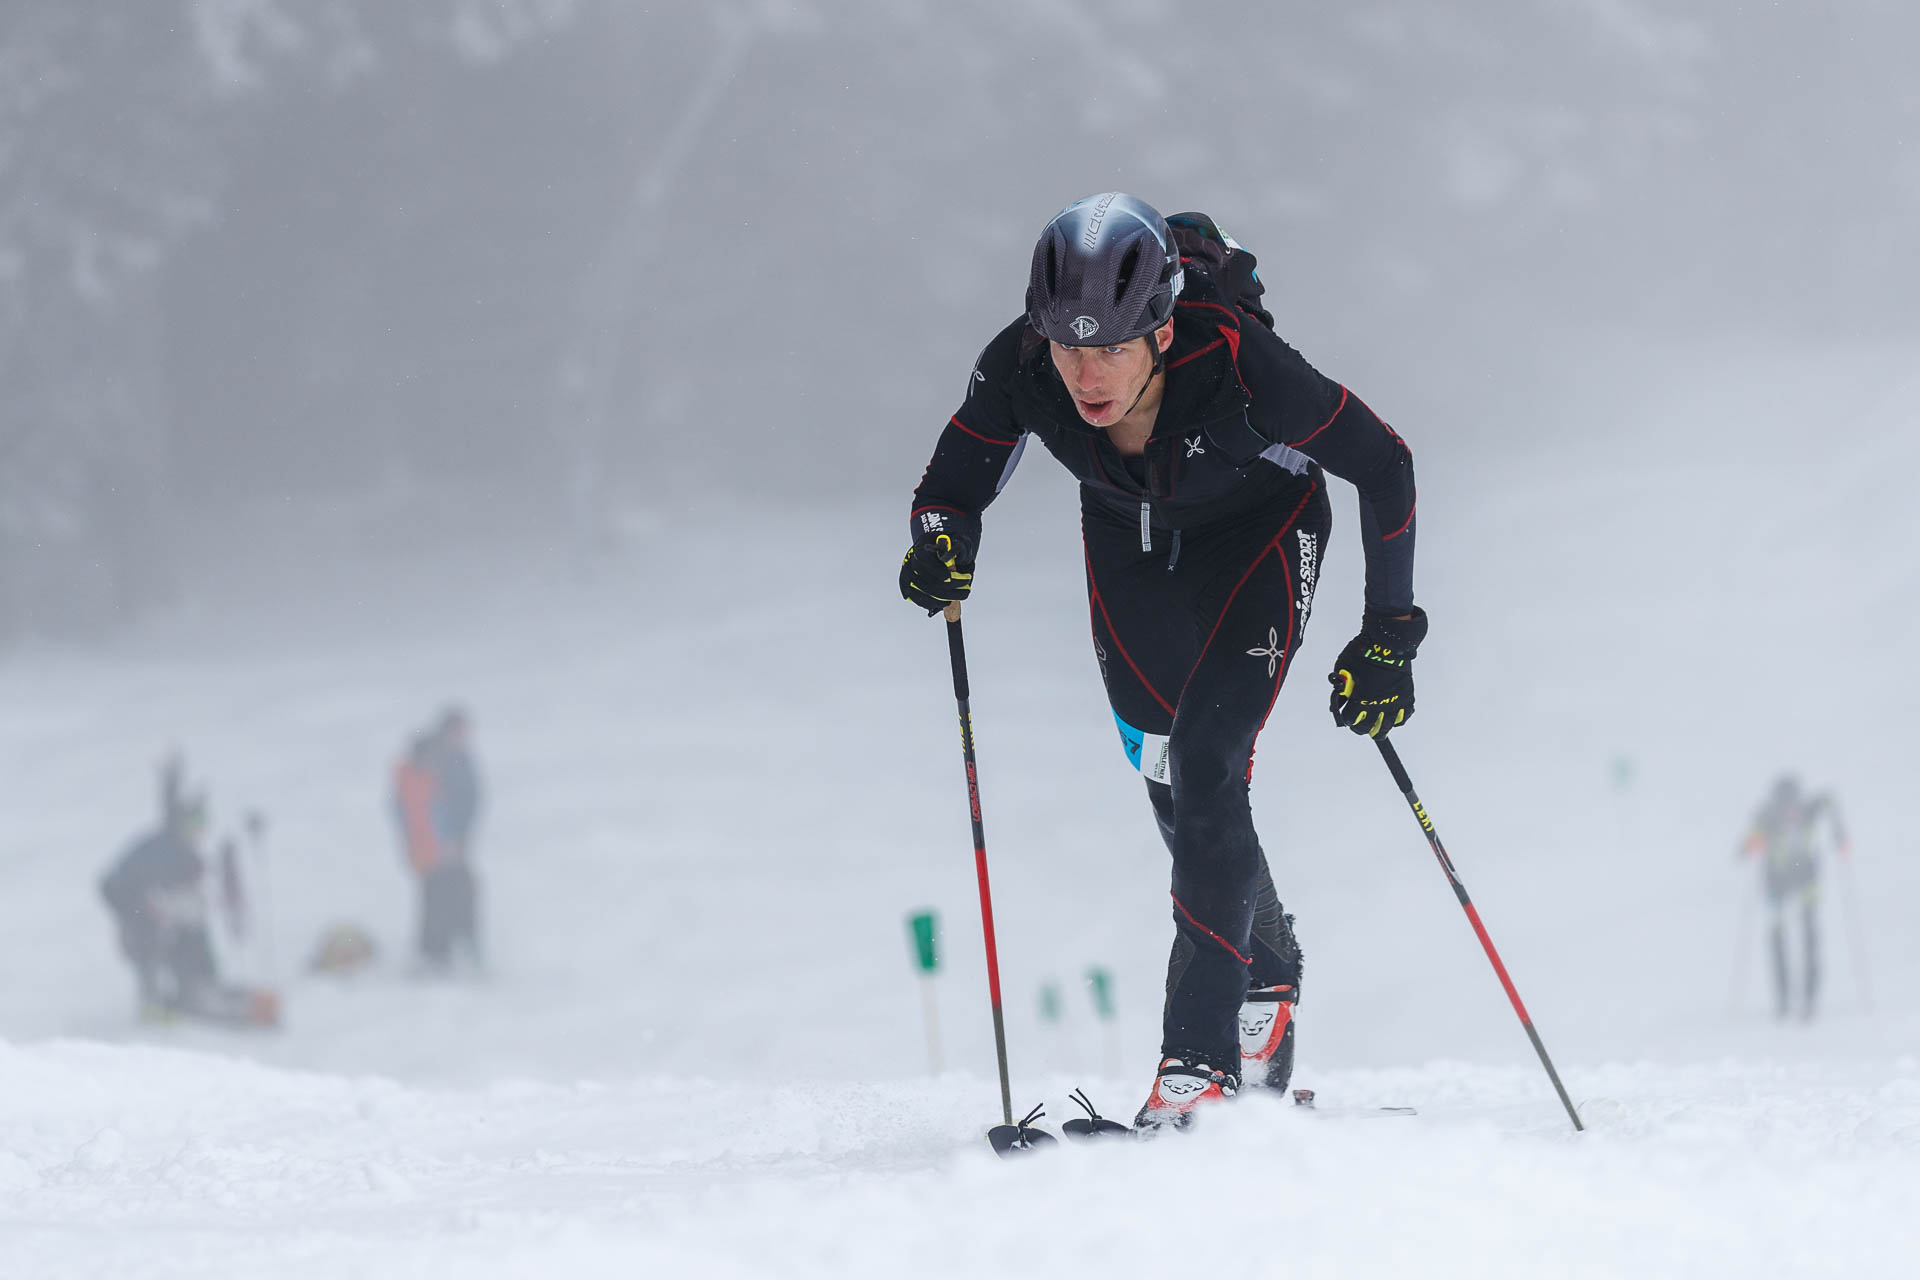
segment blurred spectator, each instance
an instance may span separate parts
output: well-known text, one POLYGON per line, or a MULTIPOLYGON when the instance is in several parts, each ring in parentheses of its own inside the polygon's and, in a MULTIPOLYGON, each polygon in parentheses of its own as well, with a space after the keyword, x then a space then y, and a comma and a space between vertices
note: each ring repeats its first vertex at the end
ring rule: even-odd
POLYGON ((1818 910, 1823 834, 1837 854, 1845 857, 1850 847, 1835 803, 1829 793, 1809 794, 1798 779, 1790 773, 1779 776, 1756 813, 1740 852, 1758 859, 1762 875, 1762 888, 1769 915, 1770 953, 1776 1017, 1787 1017, 1794 988, 1788 944, 1788 915, 1798 914, 1801 924, 1803 963, 1799 988, 1801 1018, 1813 1017, 1819 990, 1821 964, 1818 910))
POLYGON ((205 865, 198 846, 207 828, 205 801, 170 790, 162 802, 166 813, 158 828, 133 842, 121 855, 100 883, 101 894, 115 917, 121 951, 135 971, 143 1016, 154 1017, 178 1011, 192 1002, 199 989, 215 982, 214 960, 207 933, 206 904, 202 886, 205 865))
POLYGON ((208 826, 205 799, 180 790, 177 770, 168 770, 174 780, 165 803, 167 814, 158 828, 128 846, 100 882, 100 893, 115 917, 121 951, 135 971, 141 1016, 152 1021, 184 1016, 240 1025, 272 1025, 278 1022, 278 1000, 271 991, 232 986, 221 981, 208 929, 208 903, 204 885, 206 865, 200 847, 208 826))
POLYGON ((417 954, 424 970, 443 973, 459 955, 477 967, 481 958, 477 920, 478 890, 472 864, 472 845, 480 804, 480 784, 470 745, 470 721, 465 711, 455 706, 444 711, 431 729, 414 737, 394 773, 394 808, 407 860, 420 883, 417 954))

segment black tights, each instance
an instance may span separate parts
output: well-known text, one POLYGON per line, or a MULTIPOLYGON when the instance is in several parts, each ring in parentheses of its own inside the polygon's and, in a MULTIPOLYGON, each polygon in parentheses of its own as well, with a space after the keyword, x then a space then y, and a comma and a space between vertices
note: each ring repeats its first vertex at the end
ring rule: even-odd
POLYGON ((1163 1025, 1163 1051, 1238 1064, 1237 1016, 1250 982, 1260 986, 1299 981, 1300 956, 1252 821, 1249 796, 1254 746, 1299 645, 1330 523, 1327 501, 1318 483, 1304 482, 1281 505, 1232 522, 1152 536, 1154 547, 1145 547, 1138 524, 1125 524, 1095 505, 1083 510, 1093 636, 1106 687, 1129 757, 1146 777, 1152 808, 1172 857, 1173 945, 1163 1025))

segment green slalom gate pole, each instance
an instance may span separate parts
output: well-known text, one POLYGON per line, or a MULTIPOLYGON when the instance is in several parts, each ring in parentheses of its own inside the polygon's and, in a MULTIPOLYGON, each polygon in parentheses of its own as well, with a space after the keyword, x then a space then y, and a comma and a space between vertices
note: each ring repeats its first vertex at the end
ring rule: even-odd
POLYGON ((1056 1071, 1070 1069, 1074 1055, 1064 1024, 1064 1006, 1059 984, 1050 978, 1039 985, 1037 996, 1037 1009, 1046 1050, 1047 1066, 1056 1071))
POLYGON ((1414 791, 1410 778, 1395 749, 1386 737, 1375 739, 1378 750, 1419 823, 1437 859, 1499 979, 1576 1131, 1582 1131, 1584 1126, 1558 1074, 1509 974, 1439 838, 1432 822, 1414 791))
POLYGON ((1115 1014, 1113 995, 1112 978, 1110 972, 1103 967, 1096 966, 1089 969, 1087 977, 1087 984, 1097 1017, 1104 1022, 1112 1021, 1115 1014))
POLYGON ((956 600, 944 609, 965 768, 981 911, 987 973, 1004 1120, 1008 1129, 1014 1126, 996 942, 970 710, 970 691, 967 675, 960 605, 956 600))
POLYGON ((1086 983, 1096 1016, 1102 1028, 1102 1066, 1106 1075, 1113 1076, 1118 1072, 1118 1051, 1113 978, 1109 970, 1101 966, 1093 966, 1087 972, 1086 983))
POLYGON ((909 915, 908 924, 921 991, 931 1075, 939 1076, 944 1068, 935 987, 935 980, 939 967, 937 914, 929 909, 909 915))

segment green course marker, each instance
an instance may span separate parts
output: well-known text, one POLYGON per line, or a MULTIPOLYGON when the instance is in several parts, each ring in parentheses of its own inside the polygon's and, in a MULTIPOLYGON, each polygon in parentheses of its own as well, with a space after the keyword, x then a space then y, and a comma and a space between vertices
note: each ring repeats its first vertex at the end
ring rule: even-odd
POLYGON ((1112 977, 1109 970, 1096 966, 1089 969, 1086 981, 1097 1017, 1104 1022, 1113 1020, 1115 1014, 1112 977))
POLYGON ((1093 966, 1087 971, 1086 984, 1098 1019, 1101 1024, 1101 1056, 1102 1068, 1109 1078, 1117 1074, 1119 1061, 1119 1041, 1112 973, 1103 966, 1093 966))
POLYGON ((939 962, 937 943, 937 916, 932 910, 928 910, 909 915, 908 923, 917 965, 923 975, 931 976, 938 972, 939 962))
POLYGON ((1062 1001, 1059 986, 1055 983, 1050 981, 1042 984, 1039 991, 1039 1009, 1042 1020, 1049 1024, 1059 1024, 1062 1016, 1062 1001))
POLYGON ((943 1070, 943 1059, 934 979, 939 969, 938 933, 937 913, 929 909, 910 914, 907 921, 914 959, 919 975, 929 1059, 930 1072, 937 1077, 943 1070))

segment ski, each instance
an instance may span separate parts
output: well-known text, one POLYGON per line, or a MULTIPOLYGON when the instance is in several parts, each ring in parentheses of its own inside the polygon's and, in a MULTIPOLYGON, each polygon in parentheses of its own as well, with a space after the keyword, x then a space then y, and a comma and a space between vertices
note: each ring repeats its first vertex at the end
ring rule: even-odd
POLYGON ((1385 1106, 1365 1107, 1338 1105, 1331 1107, 1323 1107, 1318 1104, 1316 1092, 1309 1088, 1295 1088, 1292 1092, 1293 1105, 1299 1110, 1310 1111, 1316 1114, 1356 1118, 1382 1118, 1415 1116, 1419 1113, 1416 1108, 1408 1106, 1385 1106))
MULTIPOLYGON (((1068 1120, 1061 1125, 1062 1134, 1078 1143, 1117 1137, 1136 1138, 1157 1135, 1158 1130, 1133 1127, 1101 1116, 1083 1090, 1077 1089, 1069 1098, 1087 1114, 1068 1120)), ((1316 1091, 1310 1088, 1296 1088, 1291 1091, 1293 1110, 1325 1117, 1360 1119, 1412 1118, 1420 1113, 1416 1107, 1395 1105, 1365 1106, 1336 1104, 1329 1106, 1319 1103, 1316 1091)), ((1022 1133, 1036 1136, 1043 1140, 1039 1143, 1012 1145, 1014 1150, 1029 1150, 1052 1143, 1052 1136, 1029 1127, 1041 1112, 1038 1108, 1016 1128, 1022 1133)))
MULTIPOLYGON (((1073 1118, 1062 1125, 1062 1134, 1078 1142, 1117 1136, 1140 1138, 1157 1135, 1160 1130, 1132 1127, 1101 1117, 1082 1093, 1077 1091, 1072 1100, 1089 1114, 1084 1118, 1073 1118)), ((1410 1106, 1376 1106, 1370 1107, 1341 1105, 1325 1106, 1319 1104, 1313 1089, 1293 1090, 1295 1109, 1323 1117, 1362 1119, 1379 1119, 1416 1116, 1419 1110, 1410 1106)))

